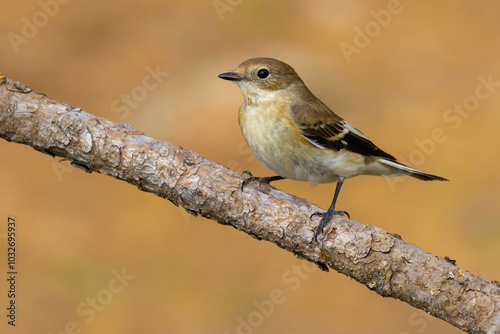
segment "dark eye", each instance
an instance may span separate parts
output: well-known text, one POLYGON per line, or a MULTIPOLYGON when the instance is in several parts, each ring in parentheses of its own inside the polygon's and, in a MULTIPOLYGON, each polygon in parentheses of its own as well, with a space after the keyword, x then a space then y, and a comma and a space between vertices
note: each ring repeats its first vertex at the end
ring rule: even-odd
POLYGON ((266 69, 261 69, 257 72, 257 76, 262 79, 264 79, 268 77, 269 75, 269 71, 266 69))

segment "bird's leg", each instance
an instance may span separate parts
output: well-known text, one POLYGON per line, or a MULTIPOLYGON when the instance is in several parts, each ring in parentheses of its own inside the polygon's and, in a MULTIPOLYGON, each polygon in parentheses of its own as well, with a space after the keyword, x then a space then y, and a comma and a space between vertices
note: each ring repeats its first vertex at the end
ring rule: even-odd
POLYGON ((314 236, 314 240, 318 243, 318 236, 322 233, 325 226, 330 222, 334 215, 342 215, 340 216, 346 215, 350 218, 349 214, 345 211, 335 211, 335 205, 341 188, 343 183, 344 179, 343 177, 338 177, 334 196, 331 204, 329 208, 326 212, 316 212, 311 215, 311 218, 317 215, 322 217, 316 230, 314 236))
POLYGON ((271 182, 278 180, 284 179, 284 177, 279 176, 261 177, 257 177, 253 176, 251 172, 247 170, 246 170, 241 173, 242 177, 244 173, 245 174, 249 175, 247 176, 249 177, 245 178, 241 185, 241 190, 242 192, 244 188, 249 182, 253 181, 257 181, 259 182, 259 186, 263 183, 268 184, 271 182))

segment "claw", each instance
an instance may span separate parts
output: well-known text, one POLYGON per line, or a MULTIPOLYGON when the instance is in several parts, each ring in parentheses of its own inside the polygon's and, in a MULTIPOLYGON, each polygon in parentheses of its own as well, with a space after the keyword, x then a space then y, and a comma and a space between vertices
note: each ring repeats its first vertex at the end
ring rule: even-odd
POLYGON ((350 220, 350 216, 348 212, 344 211, 327 211, 325 212, 317 212, 313 213, 310 217, 310 219, 315 216, 320 216, 322 217, 316 230, 314 235, 314 239, 317 243, 318 241, 318 236, 323 233, 323 230, 326 225, 332 220, 333 216, 338 215, 342 216, 346 215, 350 220))
POLYGON ((242 174, 239 175, 243 176, 244 174, 249 175, 243 181, 241 185, 241 190, 243 193, 244 188, 248 183, 257 179, 258 179, 259 183, 259 187, 261 183, 261 178, 253 176, 251 172, 247 170, 244 171, 240 173, 242 174))
POLYGON ((270 182, 282 179, 284 179, 283 177, 279 176, 261 177, 257 177, 253 176, 251 172, 247 170, 245 170, 239 175, 244 176, 242 175, 247 173, 248 177, 244 179, 241 185, 241 191, 243 191, 245 186, 250 182, 253 181, 258 181, 260 187, 263 183, 266 184, 270 184, 270 182))
POLYGON ((245 170, 241 172, 240 175, 240 176, 244 176, 242 175, 246 174, 250 177, 254 177, 250 171, 249 170, 245 170))

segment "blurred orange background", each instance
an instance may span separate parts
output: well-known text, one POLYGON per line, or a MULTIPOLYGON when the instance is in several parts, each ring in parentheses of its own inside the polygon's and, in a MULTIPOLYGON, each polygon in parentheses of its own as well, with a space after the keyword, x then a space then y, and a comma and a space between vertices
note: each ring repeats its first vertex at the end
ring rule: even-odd
MULTIPOLYGON (((0 73, 56 100, 116 122, 126 122, 154 138, 191 149, 238 172, 248 168, 256 175, 271 175, 248 150, 237 124, 237 111, 243 99, 237 86, 216 78, 248 58, 263 56, 278 58, 293 66, 314 94, 388 152, 418 168, 451 179, 449 183, 428 183, 408 178, 387 179, 363 176, 345 182, 337 207, 350 212, 352 219, 390 231, 434 254, 454 258, 458 265, 488 280, 500 280, 499 145, 500 71, 499 2, 341 1, 126 1, 119 2, 35 0, 4 3, 1 10, 0 73), (146 78, 152 70, 161 72, 156 81, 146 78), (455 112, 463 104, 462 113, 455 112)), ((0 279, 1 333, 144 333, 458 333, 462 331, 396 300, 380 297, 362 285, 336 272, 325 273, 269 243, 258 241, 234 229, 200 217, 194 217, 169 202, 105 175, 89 174, 25 146, 0 140, 0 249, 2 277, 6 276, 7 247, 5 237, 8 216, 16 218, 18 237, 17 328, 6 325, 7 281, 0 279)), ((334 184, 310 187, 307 183, 287 180, 274 186, 327 208, 333 196, 334 184)))

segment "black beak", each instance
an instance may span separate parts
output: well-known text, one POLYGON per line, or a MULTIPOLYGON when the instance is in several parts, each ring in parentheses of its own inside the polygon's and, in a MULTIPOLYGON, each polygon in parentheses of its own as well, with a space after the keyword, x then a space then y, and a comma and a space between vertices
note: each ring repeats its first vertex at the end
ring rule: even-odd
POLYGON ((220 78, 226 80, 235 81, 239 81, 243 79, 242 77, 237 74, 233 72, 226 72, 228 73, 223 73, 217 76, 220 78))

